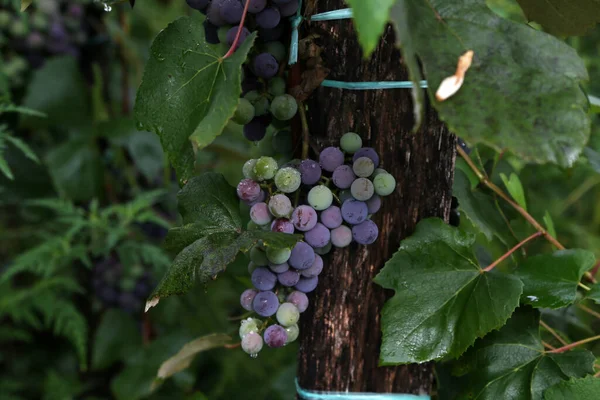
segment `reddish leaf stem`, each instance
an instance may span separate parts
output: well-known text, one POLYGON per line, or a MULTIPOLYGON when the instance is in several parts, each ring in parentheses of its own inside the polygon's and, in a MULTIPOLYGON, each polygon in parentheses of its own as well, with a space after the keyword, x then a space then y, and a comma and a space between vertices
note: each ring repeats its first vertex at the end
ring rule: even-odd
POLYGON ((580 345, 592 342, 600 339, 600 335, 596 335, 598 336, 595 336, 578 341, 559 348, 549 351, 549 353, 562 353, 580 345))
POLYGON ((242 32, 244 27, 245 20, 251 0, 246 0, 241 20, 239 24, 237 32, 234 40, 230 48, 226 54, 224 55, 223 59, 227 59, 229 57, 234 53, 236 49, 242 32))
POLYGON ((542 341, 543 346, 547 349, 551 350, 555 350, 555 347, 554 347, 548 343, 544 341, 542 341))
POLYGON ((581 309, 583 311, 595 317, 596 318, 600 319, 600 313, 597 312, 587 307, 582 304, 578 304, 577 307, 581 309))
POLYGON ((234 349, 241 346, 241 342, 237 342, 239 343, 229 344, 225 344, 223 347, 227 349, 234 349))
POLYGON ((540 325, 545 329, 564 346, 568 345, 568 343, 552 328, 544 322, 545 321, 540 320, 540 325))
POLYGON ((543 235, 543 233, 539 231, 538 231, 520 242, 518 244, 508 251, 494 262, 484 269, 483 270, 483 271, 488 272, 490 271, 507 258, 514 252, 528 242, 542 235, 543 235))

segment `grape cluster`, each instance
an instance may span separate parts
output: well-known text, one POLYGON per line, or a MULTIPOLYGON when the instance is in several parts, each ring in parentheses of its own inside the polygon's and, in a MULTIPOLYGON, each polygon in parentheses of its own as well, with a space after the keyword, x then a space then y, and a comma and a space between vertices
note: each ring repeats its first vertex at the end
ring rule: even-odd
POLYGON ((254 287, 243 292, 240 299, 242 307, 257 314, 257 318, 253 317, 243 320, 239 330, 243 350, 255 357, 265 344, 270 347, 281 347, 297 339, 299 332, 297 322, 308 306, 307 294, 316 289, 324 264, 322 256, 330 252, 333 247, 341 248, 349 246, 353 242, 364 245, 373 244, 379 235, 378 227, 369 217, 381 208, 381 196, 390 195, 395 190, 396 182, 393 176, 380 167, 380 158, 374 149, 362 146, 362 140, 358 134, 350 132, 342 135, 340 147, 326 147, 319 155, 318 160, 295 160, 280 167, 272 157, 263 157, 247 161, 243 168, 244 179, 237 186, 238 197, 250 207, 248 230, 259 229, 292 234, 303 234, 303 239, 292 248, 277 249, 260 243, 251 249, 248 269, 254 287))
POLYGON ((284 128, 298 111, 298 105, 294 97, 286 93, 286 82, 281 68, 286 58, 286 47, 280 40, 289 29, 289 23, 285 18, 295 15, 299 5, 298 0, 186 0, 191 7, 207 14, 205 29, 207 41, 214 43, 222 43, 232 47, 236 37, 246 1, 250 1, 246 18, 236 48, 254 31, 258 32, 257 46, 254 47, 247 63, 244 67, 243 93, 232 121, 244 126, 243 133, 246 139, 254 142, 262 140, 265 136, 269 125, 273 125, 280 129, 284 128))

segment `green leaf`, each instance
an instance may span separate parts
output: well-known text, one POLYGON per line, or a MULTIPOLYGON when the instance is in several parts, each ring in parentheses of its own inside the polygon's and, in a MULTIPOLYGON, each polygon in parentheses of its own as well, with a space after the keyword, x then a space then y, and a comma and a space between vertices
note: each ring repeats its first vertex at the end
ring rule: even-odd
POLYGON ((389 20, 390 9, 396 0, 371 0, 367 1, 361 0, 345 0, 352 7, 353 13, 353 18, 359 41, 363 49, 365 57, 369 57, 375 49, 384 30, 389 20))
POLYGON ((231 337, 224 334, 211 334, 196 339, 184 345, 179 352, 162 363, 157 374, 157 378, 162 380, 167 379, 173 375, 189 367, 191 363, 197 354, 211 349, 223 346, 231 341, 231 337))
POLYGON ((106 369, 116 362, 125 360, 142 345, 141 336, 139 332, 138 327, 134 319, 123 311, 115 309, 110 309, 105 312, 96 331, 93 345, 92 356, 92 370, 106 369))
POLYGON ((536 308, 561 308, 573 303, 576 299, 578 284, 585 272, 592 268, 595 262, 595 256, 591 251, 576 249, 557 251, 551 254, 545 254, 529 257, 518 266, 514 273, 522 280, 524 286, 521 301, 536 308))
POLYGON ((590 103, 591 107, 591 112, 594 113, 600 113, 600 98, 595 96, 589 95, 588 94, 588 99, 590 103))
POLYGON ((197 12, 198 16, 181 18, 171 24, 159 34, 152 44, 150 59, 146 66, 142 83, 138 91, 135 107, 136 119, 147 129, 159 135, 163 146, 180 179, 187 180, 194 174, 194 149, 202 149, 211 143, 224 129, 228 121, 233 115, 237 106, 241 92, 241 68, 251 48, 256 35, 250 36, 231 57, 222 60, 219 46, 207 44, 204 37, 203 17, 197 12))
POLYGON ((557 238, 556 230, 555 229, 553 220, 549 212, 547 210, 544 215, 543 220, 546 226, 546 228, 548 232, 552 237, 557 238))
POLYGON ((20 11, 23 12, 31 5, 32 1, 33 0, 21 0, 21 4, 20 11))
MULTIPOLYGON (((569 167, 578 157, 590 135, 590 120, 587 114, 588 101, 578 83, 588 78, 584 64, 573 49, 558 39, 525 25, 502 19, 490 10, 483 0, 467 0, 456 2, 441 0, 422 1, 400 0, 404 14, 401 18, 392 12, 392 21, 399 26, 399 33, 406 32, 411 34, 397 37, 400 44, 414 48, 422 63, 432 104, 451 130, 471 144, 482 142, 499 151, 508 149, 528 161, 557 163, 569 167), (462 88, 448 100, 440 102, 435 99, 435 93, 442 80, 455 73, 458 59, 466 50, 474 50, 473 64, 466 74, 462 88)), ((409 68, 415 69, 414 63, 407 63, 409 68)))
POLYGON ((596 0, 517 0, 524 12, 528 20, 539 23, 543 26, 545 30, 555 35, 568 36, 580 36, 585 34, 593 29, 597 23, 600 23, 600 1, 596 0))
POLYGON ((14 180, 14 176, 11 169, 3 155, 0 155, 0 172, 2 172, 8 179, 13 180, 14 180))
POLYGON ((539 335, 539 312, 528 307, 523 307, 516 311, 503 328, 491 333, 476 343, 460 360, 452 362, 439 368, 449 369, 453 379, 440 385, 440 399, 449 399, 449 390, 457 391, 459 395, 451 398, 467 398, 475 400, 541 400, 544 389, 570 378, 582 377, 593 372, 594 357, 592 353, 586 350, 577 350, 554 354, 545 352, 539 335))
POLYGON ((448 225, 439 219, 432 218, 420 221, 413 236, 402 241, 401 246, 376 277, 375 282, 385 288, 395 290, 395 296, 386 302, 382 312, 383 343, 381 349, 380 364, 385 365, 421 362, 459 356, 480 337, 503 325, 518 305, 523 286, 518 278, 493 271, 485 273, 479 266, 473 251, 474 237, 448 225))
POLYGON ((523 187, 519 178, 515 173, 511 173, 508 179, 505 174, 501 172, 500 176, 502 180, 510 194, 513 198, 523 209, 527 210, 527 206, 523 187))
POLYGON ((175 256, 173 263, 151 296, 146 306, 147 309, 157 304, 161 298, 176 294, 187 293, 196 282, 205 283, 222 271, 232 262, 240 251, 247 251, 260 240, 267 246, 280 248, 293 246, 302 236, 262 231, 242 231, 242 221, 239 212, 239 201, 234 190, 221 174, 211 172, 190 179, 178 195, 178 207, 182 217, 183 226, 169 230, 165 243, 167 250, 175 256))
POLYGON ((600 379, 593 376, 589 376, 581 379, 572 379, 568 381, 564 381, 547 389, 544 393, 544 400, 589 400, 597 398, 600 393, 600 379))
POLYGON ((586 293, 586 298, 587 298, 594 301, 595 303, 600 304, 600 283, 597 283, 589 287, 591 290, 586 293))
POLYGON ((7 137, 6 135, 6 140, 10 142, 22 152, 26 157, 35 162, 39 164, 39 162, 40 162, 38 158, 31 148, 23 141, 19 138, 9 135, 7 137))

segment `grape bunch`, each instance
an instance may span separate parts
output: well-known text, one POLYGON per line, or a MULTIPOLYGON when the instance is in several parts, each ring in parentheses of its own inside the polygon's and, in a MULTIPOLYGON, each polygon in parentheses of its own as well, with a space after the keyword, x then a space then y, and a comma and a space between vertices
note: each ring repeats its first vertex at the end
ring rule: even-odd
POLYGON ((246 18, 236 48, 254 31, 258 31, 258 39, 243 70, 243 93, 231 122, 244 126, 243 133, 246 139, 254 142, 262 140, 266 135, 268 126, 272 125, 279 129, 285 128, 298 111, 298 105, 295 98, 286 93, 286 81, 282 67, 287 55, 286 47, 280 40, 290 28, 289 22, 285 18, 295 15, 299 5, 297 0, 186 0, 189 6, 206 13, 205 30, 207 41, 214 44, 223 43, 227 48, 233 45, 236 37, 246 1, 250 1, 246 18))
POLYGON ((323 256, 335 248, 343 248, 355 243, 365 245, 374 244, 379 234, 378 226, 369 218, 381 208, 381 197, 392 194, 397 186, 394 177, 380 167, 380 158, 373 148, 362 147, 362 140, 358 134, 350 132, 342 135, 340 147, 329 147, 322 150, 317 160, 295 160, 280 167, 272 157, 247 160, 243 168, 244 179, 237 186, 238 197, 249 206, 250 221, 247 228, 303 235, 303 239, 292 248, 277 249, 260 243, 251 249, 248 269, 254 287, 243 292, 240 299, 241 307, 257 315, 242 321, 239 331, 244 351, 255 358, 265 343, 270 347, 281 347, 295 340, 299 334, 298 323, 301 313, 307 309, 309 301, 306 295, 316 289, 324 264, 323 256))

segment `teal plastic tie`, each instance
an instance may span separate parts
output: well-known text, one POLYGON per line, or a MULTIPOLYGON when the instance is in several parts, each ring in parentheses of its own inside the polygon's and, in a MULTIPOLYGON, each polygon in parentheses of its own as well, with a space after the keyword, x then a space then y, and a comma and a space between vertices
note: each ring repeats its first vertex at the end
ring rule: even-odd
MULTIPOLYGON (((404 89, 413 88, 413 81, 390 81, 368 82, 350 82, 330 80, 324 80, 321 84, 321 86, 341 89, 358 90, 369 90, 392 89, 404 89)), ((427 88, 427 81, 420 81, 420 88, 427 88)))
POLYGON ((296 389, 299 396, 305 400, 431 400, 429 395, 400 394, 398 393, 362 393, 358 392, 354 393, 348 392, 337 392, 315 391, 311 391, 301 388, 296 378, 296 389))
POLYGON ((302 4, 302 0, 298 0, 299 2, 299 6, 297 11, 296 16, 290 18, 292 26, 291 38, 290 51, 288 63, 289 65, 293 65, 297 63, 298 57, 298 52, 299 34, 298 30, 301 23, 303 19, 301 14, 302 4))
POLYGON ((345 8, 347 9, 342 9, 331 11, 316 14, 310 17, 310 21, 323 21, 334 20, 353 19, 353 12, 351 8, 345 8))

